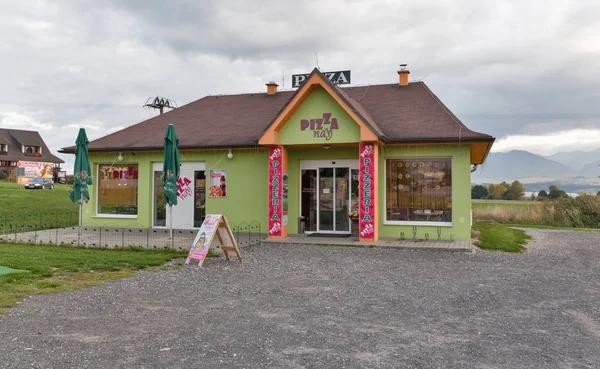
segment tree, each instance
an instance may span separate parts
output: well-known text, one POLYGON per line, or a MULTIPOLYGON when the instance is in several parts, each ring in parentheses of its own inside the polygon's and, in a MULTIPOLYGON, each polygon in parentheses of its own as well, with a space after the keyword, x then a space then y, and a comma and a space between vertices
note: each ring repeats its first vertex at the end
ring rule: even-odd
POLYGON ((531 196, 530 196, 529 200, 534 201, 536 199, 536 195, 535 192, 532 192, 531 196))
POLYGON ((559 198, 568 196, 565 191, 559 189, 558 186, 554 185, 550 185, 549 188, 548 198, 551 199, 557 199, 559 198))
POLYGON ((520 200, 524 194, 525 188, 523 184, 522 184, 517 180, 515 180, 508 188, 504 194, 503 193, 503 198, 507 200, 520 200))
POLYGON ((489 191, 488 198, 491 199, 502 199, 504 195, 508 189, 509 185, 505 182, 504 182, 500 184, 490 184, 489 186, 488 193, 489 191))
POLYGON ((548 194, 545 190, 541 190, 538 194, 537 196, 541 198, 548 198, 548 194))
POLYGON ((600 191, 598 191, 596 196, 600 197, 600 191))
POLYGON ((472 186, 471 198, 474 199, 484 199, 488 197, 488 190, 485 186, 481 185, 474 185, 476 186, 472 186))

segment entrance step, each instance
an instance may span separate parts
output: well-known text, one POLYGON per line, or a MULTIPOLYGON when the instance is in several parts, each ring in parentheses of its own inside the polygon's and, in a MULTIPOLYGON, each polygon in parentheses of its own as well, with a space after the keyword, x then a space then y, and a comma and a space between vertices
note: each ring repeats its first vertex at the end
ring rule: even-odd
POLYGON ((317 237, 313 236, 309 237, 305 235, 295 235, 282 239, 266 239, 261 242, 268 243, 282 244, 313 245, 340 246, 365 247, 385 247, 409 249, 440 250, 468 252, 472 251, 471 240, 463 241, 443 241, 421 240, 403 240, 388 238, 382 238, 375 242, 361 242, 355 237, 345 237, 341 238, 329 237, 317 237))

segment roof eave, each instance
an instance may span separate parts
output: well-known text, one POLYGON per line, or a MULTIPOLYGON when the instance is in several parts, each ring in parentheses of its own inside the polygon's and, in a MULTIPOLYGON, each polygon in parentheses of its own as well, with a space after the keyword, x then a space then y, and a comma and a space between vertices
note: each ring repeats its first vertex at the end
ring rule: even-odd
MULTIPOLYGON (((88 147, 88 153, 119 152, 134 152, 163 151, 165 146, 146 146, 144 147, 129 148, 119 147, 91 148, 88 147)), ((231 149, 252 148, 259 147, 257 143, 253 144, 245 144, 223 145, 201 146, 203 147, 192 145, 179 145, 178 148, 180 150, 199 150, 222 149, 231 149)), ((63 148, 57 152, 61 153, 70 154, 75 154, 75 147, 63 148)))
POLYGON ((486 142, 495 142, 495 137, 488 137, 467 138, 451 137, 415 138, 410 138, 398 140, 388 140, 390 144, 417 143, 430 143, 434 142, 453 143, 459 143, 486 142))

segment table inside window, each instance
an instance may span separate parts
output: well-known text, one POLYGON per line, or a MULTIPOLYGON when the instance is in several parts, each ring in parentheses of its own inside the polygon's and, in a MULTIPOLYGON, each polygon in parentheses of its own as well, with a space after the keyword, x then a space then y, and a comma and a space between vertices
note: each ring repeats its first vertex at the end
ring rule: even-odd
POLYGON ((430 221, 430 219, 435 220, 440 220, 442 215, 444 211, 442 210, 432 210, 428 211, 420 209, 418 210, 414 210, 413 214, 419 217, 419 218, 423 218, 423 217, 427 220, 425 221, 430 221))

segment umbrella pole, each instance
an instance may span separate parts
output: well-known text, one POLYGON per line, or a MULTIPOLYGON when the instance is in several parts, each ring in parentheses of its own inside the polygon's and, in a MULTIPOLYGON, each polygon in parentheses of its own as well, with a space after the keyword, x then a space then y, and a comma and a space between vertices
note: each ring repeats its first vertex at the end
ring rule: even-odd
POLYGON ((81 233, 82 219, 82 211, 83 195, 81 194, 79 202, 79 220, 78 235, 82 234, 81 233))
POLYGON ((172 239, 173 237, 173 225, 172 227, 173 222, 172 205, 171 203, 169 206, 170 211, 168 212, 170 213, 169 220, 169 238, 172 239))

